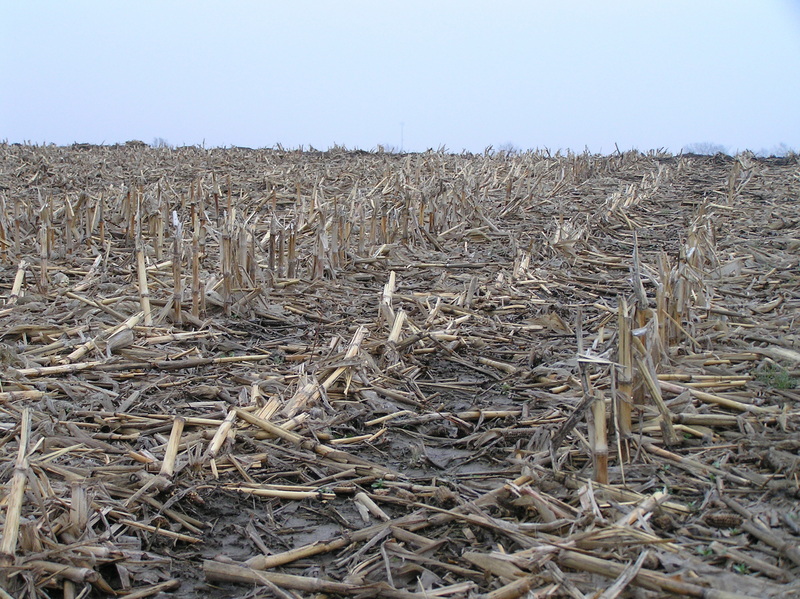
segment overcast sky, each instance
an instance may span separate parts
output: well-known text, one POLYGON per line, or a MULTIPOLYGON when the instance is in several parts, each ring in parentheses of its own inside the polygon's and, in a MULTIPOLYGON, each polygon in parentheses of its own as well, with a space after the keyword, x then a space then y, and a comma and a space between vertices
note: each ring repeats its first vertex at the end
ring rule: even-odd
POLYGON ((732 149, 771 149, 782 143, 800 150, 800 0, 704 1, 415 0, 147 1, 0 1, 0 141, 69 144, 75 142, 110 143, 161 138, 174 145, 315 147, 323 150, 335 144, 372 150, 379 144, 413 152, 444 146, 453 151, 481 151, 489 145, 611 152, 615 150, 665 148, 674 152, 691 143, 710 142, 732 149))

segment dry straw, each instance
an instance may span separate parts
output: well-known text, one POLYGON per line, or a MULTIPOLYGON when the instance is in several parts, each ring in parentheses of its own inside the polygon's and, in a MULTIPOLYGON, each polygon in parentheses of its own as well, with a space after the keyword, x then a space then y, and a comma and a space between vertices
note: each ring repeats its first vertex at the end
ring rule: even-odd
POLYGON ((0 261, 2 269, 0 429, 1 589, 15 597, 114 595, 143 598, 199 582, 185 574, 202 553, 205 594, 222 582, 262 588, 283 598, 303 593, 418 599, 425 597, 634 596, 636 586, 663 595, 716 598, 793 596, 799 567, 796 516, 784 499, 798 492, 796 449, 798 352, 794 331, 798 304, 796 207, 784 198, 797 196, 796 162, 692 157, 622 151, 610 156, 567 153, 408 154, 191 148, 0 146, 0 261))

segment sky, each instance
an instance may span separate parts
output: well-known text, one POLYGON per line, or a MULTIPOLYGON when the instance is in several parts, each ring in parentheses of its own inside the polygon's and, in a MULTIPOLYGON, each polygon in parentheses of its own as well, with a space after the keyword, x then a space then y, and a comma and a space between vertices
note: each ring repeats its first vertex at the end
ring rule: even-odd
POLYGON ((364 149, 484 151, 487 147, 569 149, 605 153, 626 149, 679 151, 688 144, 709 143, 734 151, 800 147, 800 0, 608 0, 604 1, 538 0, 344 0, 96 1, 0 0, 0 141, 66 144, 77 142, 114 144, 137 138, 150 144, 160 139, 172 145, 329 148, 335 145, 364 149))

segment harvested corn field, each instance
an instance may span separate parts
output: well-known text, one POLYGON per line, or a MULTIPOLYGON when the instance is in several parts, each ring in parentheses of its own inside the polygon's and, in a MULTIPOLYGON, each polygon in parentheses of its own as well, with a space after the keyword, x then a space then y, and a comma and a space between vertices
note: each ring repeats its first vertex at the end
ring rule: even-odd
POLYGON ((250 597, 373 596, 392 599, 556 597, 800 597, 800 456, 800 336, 800 170, 796 159, 623 153, 608 156, 538 153, 418 154, 150 147, 133 142, 122 146, 0 146, 0 263, 2 388, 0 394, 0 597, 250 597))

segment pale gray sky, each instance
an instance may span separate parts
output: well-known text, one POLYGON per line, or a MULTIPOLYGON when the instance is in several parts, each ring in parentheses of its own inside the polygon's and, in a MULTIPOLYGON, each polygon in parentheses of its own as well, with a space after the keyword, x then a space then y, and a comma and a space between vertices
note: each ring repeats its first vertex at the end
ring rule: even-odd
POLYGON ((174 144, 306 147, 327 148, 335 144, 372 150, 379 144, 400 147, 402 127, 404 150, 416 151, 445 146, 452 151, 477 151, 510 143, 520 148, 568 148, 608 153, 616 148, 666 148, 675 152, 692 142, 714 142, 732 150, 772 148, 781 143, 800 149, 800 0, 541 1, 537 0, 201 1, 38 1, 0 0, 0 138, 10 142, 107 143, 162 138, 174 144))

